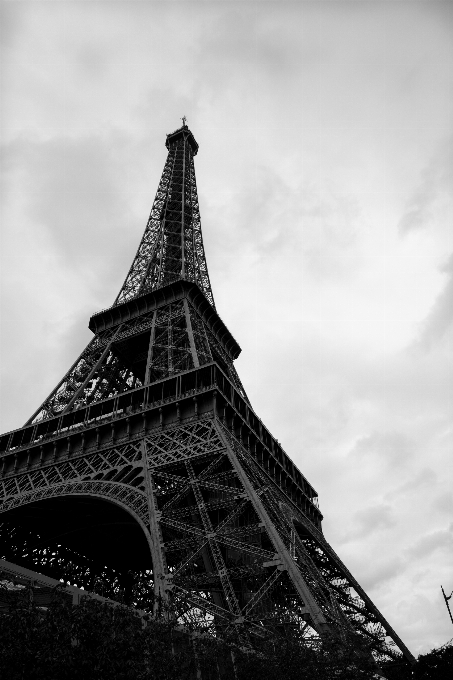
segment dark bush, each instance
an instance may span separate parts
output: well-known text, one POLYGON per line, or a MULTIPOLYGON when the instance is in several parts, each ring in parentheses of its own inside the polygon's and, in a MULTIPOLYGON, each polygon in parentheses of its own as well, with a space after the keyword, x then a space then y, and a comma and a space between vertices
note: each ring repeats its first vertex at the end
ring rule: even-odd
MULTIPOLYGON (((122 606, 114 606, 87 597, 77 606, 72 605, 71 599, 57 589, 51 603, 43 607, 33 601, 31 589, 2 596, 0 619, 0 677, 10 680, 151 680, 195 680, 198 676, 205 680, 364 680, 376 678, 376 669, 369 654, 354 642, 345 647, 332 640, 323 643, 322 648, 310 649, 294 638, 282 638, 276 643, 268 642, 259 653, 216 641, 204 635, 189 634, 173 623, 142 619, 135 610, 122 606)), ((441 680, 453 677, 453 647, 451 643, 420 657, 414 667, 401 660, 385 663, 381 674, 390 680, 404 680, 409 677, 418 680, 441 680)))

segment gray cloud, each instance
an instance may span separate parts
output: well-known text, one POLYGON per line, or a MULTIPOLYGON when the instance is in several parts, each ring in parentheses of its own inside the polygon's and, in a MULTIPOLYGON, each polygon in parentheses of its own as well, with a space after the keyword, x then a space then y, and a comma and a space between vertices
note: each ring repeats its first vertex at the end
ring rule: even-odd
POLYGON ((353 255, 360 233, 359 222, 361 211, 358 201, 354 198, 325 188, 323 192, 315 191, 309 182, 302 182, 297 186, 284 180, 281 173, 269 166, 260 165, 247 177, 235 199, 234 215, 228 214, 225 228, 221 229, 222 239, 226 238, 231 242, 240 240, 243 246, 253 248, 253 253, 271 265, 285 257, 298 257, 304 272, 318 279, 333 279, 350 275, 357 265, 357 260, 353 255))
POLYGON ((405 213, 399 223, 398 228, 402 236, 414 230, 430 226, 435 217, 440 203, 447 197, 452 201, 453 173, 452 150, 453 138, 445 141, 440 150, 422 172, 420 182, 406 206, 405 213))
POLYGON ((0 8, 0 43, 3 51, 12 44, 16 37, 20 26, 20 18, 15 7, 11 7, 11 3, 1 3, 0 8))
POLYGON ((453 514, 453 492, 448 491, 437 496, 433 501, 432 504, 433 509, 441 512, 447 514, 450 518, 453 514))
MULTIPOLYGON (((83 139, 55 138, 48 141, 38 142, 24 139, 5 146, 3 150, 6 159, 4 171, 4 183, 10 185, 10 195, 14 196, 20 181, 26 218, 33 231, 40 230, 48 240, 48 252, 57 254, 62 260, 66 269, 70 268, 91 280, 94 287, 111 286, 110 297, 114 295, 113 286, 119 286, 121 282, 118 277, 118 262, 121 257, 121 240, 132 224, 135 228, 132 202, 129 198, 127 181, 123 183, 125 171, 121 163, 128 142, 119 135, 111 135, 104 137, 96 136, 83 139)), ((136 244, 129 243, 130 253, 128 258, 132 259, 136 244)), ((139 227, 143 231, 146 213, 141 216, 139 227)), ((127 270, 124 264, 124 277, 127 270)), ((150 193, 149 207, 152 201, 150 193)))
POLYGON ((408 555, 412 557, 427 557, 436 550, 446 550, 453 557, 453 524, 450 525, 448 530, 440 530, 424 535, 412 544, 407 550, 408 555))
MULTIPOLYGON (((379 563, 372 561, 365 564, 363 572, 361 576, 361 584, 368 592, 390 581, 404 572, 405 568, 404 562, 400 558, 395 558, 379 563)), ((393 552, 393 546, 389 545, 387 547, 389 551, 393 552)))
POLYGON ((415 445, 411 439, 402 433, 396 431, 384 433, 376 432, 358 440, 350 454, 356 461, 361 461, 365 466, 367 463, 367 459, 381 460, 392 465, 404 463, 413 454, 415 445))
POLYGON ((396 499, 409 492, 419 492, 436 486, 437 480, 437 474, 430 468, 424 468, 416 474, 412 476, 399 486, 386 495, 385 499, 390 501, 396 499))
POLYGON ((355 512, 353 516, 353 526, 343 537, 341 542, 344 543, 364 538, 370 536, 379 530, 383 529, 387 529, 395 525, 396 521, 393 509, 389 504, 381 504, 366 508, 355 512))
POLYGON ((427 317, 422 325, 422 331, 416 345, 426 350, 430 350, 434 344, 444 336, 451 326, 453 321, 453 255, 451 255, 447 263, 441 270, 449 274, 449 278, 443 290, 436 299, 427 317))

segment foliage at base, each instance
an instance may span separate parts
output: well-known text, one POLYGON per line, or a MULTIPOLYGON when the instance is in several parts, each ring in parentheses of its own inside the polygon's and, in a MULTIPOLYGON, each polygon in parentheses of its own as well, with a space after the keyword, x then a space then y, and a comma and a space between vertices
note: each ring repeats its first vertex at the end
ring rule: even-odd
MULTIPOLYGON (((369 655, 357 651, 357 645, 344 647, 333 640, 323 644, 322 649, 311 649, 290 638, 283 638, 277 643, 268 643, 264 651, 258 653, 214 640, 204 635, 182 631, 176 623, 141 619, 135 610, 122 606, 113 606, 87 597, 76 607, 59 592, 51 604, 44 608, 33 602, 32 592, 24 589, 20 598, 14 597, 0 614, 0 676, 12 680, 99 680, 192 680, 199 677, 203 680, 362 680, 377 678, 376 669, 369 655)), ((452 677, 453 647, 449 645, 420 658, 415 669, 404 663, 392 662, 382 672, 389 680, 415 677, 430 680, 452 677)))

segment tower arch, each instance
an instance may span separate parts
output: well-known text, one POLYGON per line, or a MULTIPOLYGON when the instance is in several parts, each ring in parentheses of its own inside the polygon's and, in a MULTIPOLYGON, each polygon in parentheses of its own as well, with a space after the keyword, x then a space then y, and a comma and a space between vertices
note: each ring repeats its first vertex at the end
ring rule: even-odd
POLYGON ((122 602, 141 607, 151 598, 154 585, 154 574, 152 552, 152 540, 147 516, 135 497, 135 507, 123 497, 125 492, 118 483, 78 483, 50 486, 44 494, 41 489, 21 496, 0 511, 0 550, 2 558, 65 582, 122 602))

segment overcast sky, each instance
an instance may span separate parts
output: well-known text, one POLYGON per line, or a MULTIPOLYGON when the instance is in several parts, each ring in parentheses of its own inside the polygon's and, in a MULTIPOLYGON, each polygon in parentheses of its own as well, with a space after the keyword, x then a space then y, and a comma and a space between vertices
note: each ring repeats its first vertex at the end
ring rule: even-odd
POLYGON ((453 308, 452 181, 453 3, 432 1, 202 2, 41 1, 2 2, 1 105, 2 109, 1 390, 1 432, 21 426, 53 388, 90 339, 89 315, 114 303, 142 235, 166 157, 165 135, 180 126, 184 114, 200 146, 196 167, 204 241, 217 309, 244 351, 235 364, 255 410, 319 493, 326 537, 414 654, 450 640, 453 632, 439 587, 452 591, 452 334, 453 308))

